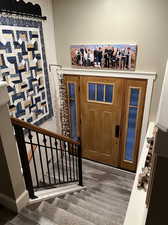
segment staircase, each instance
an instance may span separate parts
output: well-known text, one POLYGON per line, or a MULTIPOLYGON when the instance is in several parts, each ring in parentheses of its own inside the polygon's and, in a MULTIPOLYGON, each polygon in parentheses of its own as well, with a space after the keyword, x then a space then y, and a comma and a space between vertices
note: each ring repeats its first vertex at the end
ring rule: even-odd
POLYGON ((121 225, 123 224, 129 198, 132 186, 134 175, 123 171, 118 170, 113 168, 88 161, 84 159, 83 166, 83 170, 84 184, 87 185, 87 189, 82 191, 64 195, 33 205, 27 207, 21 211, 19 215, 12 220, 5 225, 54 225, 52 224, 61 225, 121 225))
POLYGON ((23 209, 14 219, 6 223, 6 225, 50 225, 54 224, 59 225, 122 225, 123 223, 133 183, 134 175, 114 168, 96 163, 86 160, 82 160, 81 153, 80 143, 38 127, 13 118, 11 120, 14 127, 16 139, 21 160, 23 174, 30 199, 29 205, 23 209), (40 197, 40 191, 47 193, 51 190, 55 193, 50 197, 40 197), (29 147, 31 150, 31 156, 32 160, 30 162, 28 151, 29 147), (56 194, 57 189, 62 190, 60 194, 56 194), (73 185, 78 187, 70 189, 73 185), (64 187, 67 190, 63 192, 64 187))

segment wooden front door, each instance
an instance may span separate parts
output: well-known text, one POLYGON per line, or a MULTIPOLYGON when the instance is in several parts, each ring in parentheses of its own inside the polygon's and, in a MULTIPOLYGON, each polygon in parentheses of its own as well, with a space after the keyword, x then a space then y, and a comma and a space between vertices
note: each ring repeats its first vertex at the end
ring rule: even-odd
POLYGON ((101 77, 89 76, 67 76, 65 78, 67 88, 71 133, 71 137, 77 141, 80 136, 82 147, 82 154, 84 158, 90 159, 99 162, 129 170, 134 171, 136 170, 141 130, 146 92, 146 80, 101 77))
POLYGON ((82 143, 83 157, 97 161, 107 164, 118 166, 119 154, 119 140, 120 136, 119 131, 121 120, 121 112, 123 95, 121 93, 123 86, 123 80, 121 79, 110 78, 90 77, 81 77, 80 81, 81 113, 81 137, 82 143))

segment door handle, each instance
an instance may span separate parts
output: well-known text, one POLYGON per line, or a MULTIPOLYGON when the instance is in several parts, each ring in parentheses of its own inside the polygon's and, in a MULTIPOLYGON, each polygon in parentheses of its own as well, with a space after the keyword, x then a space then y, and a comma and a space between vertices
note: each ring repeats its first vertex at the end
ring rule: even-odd
POLYGON ((115 130, 115 137, 118 138, 119 138, 120 134, 120 126, 118 125, 116 125, 115 130))

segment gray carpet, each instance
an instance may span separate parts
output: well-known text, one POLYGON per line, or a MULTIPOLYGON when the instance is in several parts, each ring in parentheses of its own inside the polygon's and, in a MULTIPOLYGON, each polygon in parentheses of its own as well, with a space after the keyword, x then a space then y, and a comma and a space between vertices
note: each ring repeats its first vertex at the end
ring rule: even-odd
POLYGON ((23 209, 19 215, 14 218, 14 219, 7 223, 7 225, 51 225, 55 224, 60 225, 122 225, 124 220, 125 215, 133 183, 134 174, 126 172, 110 167, 89 161, 83 159, 83 171, 84 183, 87 187, 87 190, 63 196, 53 199, 49 201, 44 201, 36 206, 30 208, 23 209))

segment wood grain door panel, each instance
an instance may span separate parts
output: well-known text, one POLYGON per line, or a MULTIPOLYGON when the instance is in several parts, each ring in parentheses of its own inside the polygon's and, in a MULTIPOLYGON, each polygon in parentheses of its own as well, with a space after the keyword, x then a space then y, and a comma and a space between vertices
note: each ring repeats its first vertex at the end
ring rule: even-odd
POLYGON ((122 95, 119 94, 122 89, 123 83, 122 79, 107 78, 87 77, 80 77, 81 99, 81 126, 82 142, 82 146, 83 156, 86 158, 115 166, 118 166, 119 160, 118 162, 119 156, 119 138, 115 138, 115 131, 116 125, 120 125, 121 117, 122 95), (88 83, 108 84, 112 84, 114 89, 113 90, 113 100, 112 104, 107 104, 103 102, 90 102, 88 98, 88 83))

